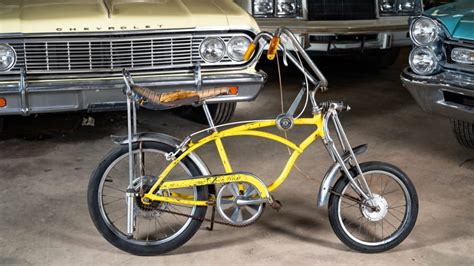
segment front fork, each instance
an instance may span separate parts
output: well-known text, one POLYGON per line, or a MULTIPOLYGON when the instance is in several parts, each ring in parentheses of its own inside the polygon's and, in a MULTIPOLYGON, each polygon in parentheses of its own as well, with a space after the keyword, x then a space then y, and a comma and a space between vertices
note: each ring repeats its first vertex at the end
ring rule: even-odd
POLYGON ((342 126, 336 110, 329 109, 326 113, 324 117, 324 127, 325 136, 323 137, 323 141, 332 159, 339 164, 341 170, 348 178, 352 186, 359 195, 369 202, 373 199, 372 193, 368 185, 352 148, 348 140, 344 130, 342 126), (328 122, 332 120, 338 139, 339 143, 344 153, 349 153, 349 160, 346 160, 355 167, 360 178, 355 179, 350 172, 349 168, 347 166, 346 161, 342 158, 341 154, 338 149, 334 140, 330 137, 328 129, 328 122))

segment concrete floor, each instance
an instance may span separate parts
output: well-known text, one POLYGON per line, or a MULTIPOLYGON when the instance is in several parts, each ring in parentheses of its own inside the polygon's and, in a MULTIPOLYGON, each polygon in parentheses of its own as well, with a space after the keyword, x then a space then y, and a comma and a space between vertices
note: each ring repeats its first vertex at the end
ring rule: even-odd
MULTIPOLYGON (((125 126, 122 114, 96 116, 96 126, 73 130, 68 116, 63 115, 45 118, 54 129, 42 122, 35 122, 35 134, 31 135, 31 120, 16 122, 7 126, 10 132, 0 143, 0 183, 0 264, 133 264, 150 263, 162 265, 203 264, 348 264, 399 264, 474 265, 474 231, 474 151, 465 149, 457 144, 451 132, 448 119, 429 115, 421 111, 409 94, 400 84, 399 74, 407 59, 402 57, 394 67, 383 70, 367 69, 356 63, 324 63, 323 68, 330 82, 330 91, 319 95, 319 99, 343 99, 353 107, 352 111, 342 115, 343 123, 353 145, 369 142, 369 153, 360 157, 360 161, 381 160, 398 165, 411 177, 418 191, 420 206, 418 221, 412 233, 400 246, 386 253, 369 255, 351 251, 337 239, 328 222, 326 208, 317 209, 315 205, 319 183, 330 162, 322 144, 316 143, 297 163, 314 180, 308 180, 294 171, 284 185, 273 194, 285 205, 278 214, 269 208, 256 225, 242 229, 230 228, 218 225, 214 232, 209 232, 203 228, 184 246, 164 256, 156 257, 135 257, 116 249, 101 237, 90 220, 86 203, 86 188, 90 174, 112 145, 109 134, 124 134, 125 126)), ((282 147, 254 139, 239 139, 223 143, 229 147, 234 169, 252 171, 268 182, 281 171, 280 163, 287 159, 287 151, 282 147)), ((203 127, 166 112, 162 113, 143 111, 140 115, 140 130, 145 131, 158 131, 181 137, 203 127)), ((275 117, 279 112, 279 92, 273 77, 255 102, 240 104, 234 120, 275 117)), ((285 103, 287 107, 300 86, 294 71, 285 70, 284 74, 285 88, 285 103)), ((208 148, 199 153, 216 173, 220 172, 213 148, 208 148)), ((301 139, 308 133, 304 128, 291 131, 290 138, 301 139)))

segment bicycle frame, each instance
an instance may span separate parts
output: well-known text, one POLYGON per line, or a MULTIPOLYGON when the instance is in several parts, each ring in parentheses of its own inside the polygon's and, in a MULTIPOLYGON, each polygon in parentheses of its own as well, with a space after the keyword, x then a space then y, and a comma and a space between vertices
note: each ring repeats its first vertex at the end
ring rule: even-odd
POLYGON ((157 190, 161 189, 163 190, 175 188, 179 188, 233 182, 248 182, 256 186, 260 193, 263 199, 271 200, 268 192, 275 190, 284 182, 290 173, 297 159, 304 151, 307 147, 320 137, 324 138, 324 133, 323 118, 321 114, 317 114, 310 118, 301 118, 295 119, 295 125, 306 125, 315 126, 316 128, 308 137, 299 144, 293 142, 277 135, 254 129, 259 129, 267 127, 272 127, 276 125, 275 120, 264 120, 257 122, 242 125, 227 129, 220 132, 215 132, 208 136, 199 140, 195 143, 190 142, 187 149, 178 157, 173 159, 160 175, 156 183, 143 198, 153 201, 161 201, 191 205, 204 206, 208 205, 208 201, 195 201, 181 195, 172 194, 173 197, 160 196, 156 195, 157 190), (256 182, 251 175, 242 173, 234 173, 226 151, 222 142, 222 138, 232 137, 237 136, 251 136, 263 138, 278 142, 292 149, 293 151, 281 173, 268 187, 260 182, 256 182), (226 175, 214 176, 175 181, 165 181, 166 178, 176 165, 177 165, 188 155, 203 146, 211 142, 215 143, 219 155, 226 175))

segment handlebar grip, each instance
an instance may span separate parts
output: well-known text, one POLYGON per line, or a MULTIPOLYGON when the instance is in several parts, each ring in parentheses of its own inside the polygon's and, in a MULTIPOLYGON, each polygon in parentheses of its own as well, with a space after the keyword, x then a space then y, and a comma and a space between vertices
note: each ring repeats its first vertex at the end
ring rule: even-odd
POLYGON ((267 56, 268 60, 272 60, 274 59, 277 52, 279 43, 280 42, 280 38, 278 35, 274 35, 270 43, 270 45, 268 49, 267 56))
POLYGON ((243 57, 244 61, 249 61, 250 58, 254 51, 255 51, 256 47, 256 43, 253 43, 252 41, 248 47, 243 57))

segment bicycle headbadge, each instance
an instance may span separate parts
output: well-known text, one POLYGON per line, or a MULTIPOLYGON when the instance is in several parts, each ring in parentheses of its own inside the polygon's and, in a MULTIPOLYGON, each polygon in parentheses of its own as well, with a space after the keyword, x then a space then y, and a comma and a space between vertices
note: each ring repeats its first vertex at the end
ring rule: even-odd
POLYGON ((287 131, 293 128, 294 124, 294 120, 293 117, 284 113, 279 115, 276 118, 276 124, 277 128, 283 131, 287 131))

